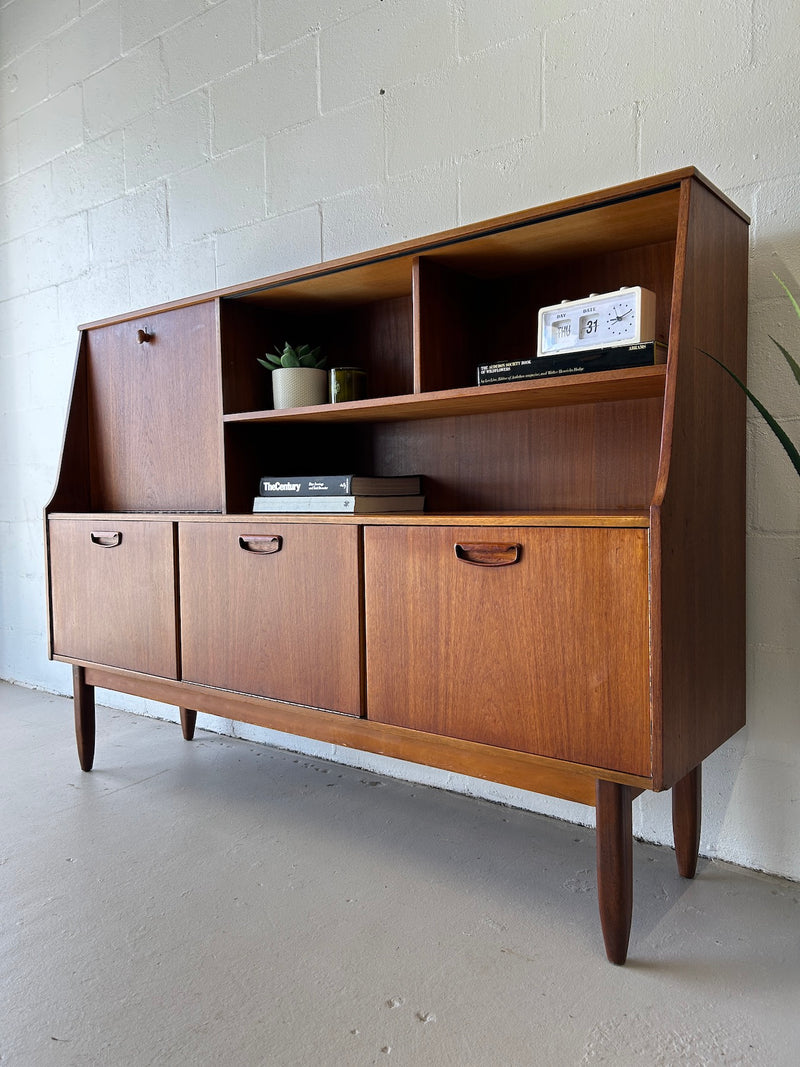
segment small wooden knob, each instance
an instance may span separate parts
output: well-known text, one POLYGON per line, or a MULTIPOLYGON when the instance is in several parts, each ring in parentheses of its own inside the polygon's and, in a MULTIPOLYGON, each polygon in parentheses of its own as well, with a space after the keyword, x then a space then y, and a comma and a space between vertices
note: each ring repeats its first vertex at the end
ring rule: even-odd
POLYGON ((139 329, 137 333, 137 343, 142 344, 151 341, 154 335, 143 329, 139 329))

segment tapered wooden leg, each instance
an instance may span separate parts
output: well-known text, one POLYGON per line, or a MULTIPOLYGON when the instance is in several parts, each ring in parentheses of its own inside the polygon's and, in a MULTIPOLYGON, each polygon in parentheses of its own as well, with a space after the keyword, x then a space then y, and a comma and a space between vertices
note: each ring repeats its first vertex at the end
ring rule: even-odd
POLYGON ((78 756, 82 770, 87 772, 91 770, 93 765, 95 745, 95 691, 94 686, 87 684, 85 678, 85 671, 83 667, 73 666, 73 686, 75 727, 78 756))
POLYGON ((633 793, 630 787, 598 779, 596 786, 597 868, 598 902, 607 957, 612 963, 620 965, 626 961, 631 926, 633 897, 632 854, 632 807, 633 793))
POLYGON ((699 850, 701 823, 702 789, 701 765, 698 765, 672 787, 672 812, 674 841, 679 874, 685 878, 693 878, 696 871, 699 850))
POLYGON ((197 711, 182 707, 179 708, 182 731, 184 739, 188 741, 192 740, 194 736, 197 715, 197 711))

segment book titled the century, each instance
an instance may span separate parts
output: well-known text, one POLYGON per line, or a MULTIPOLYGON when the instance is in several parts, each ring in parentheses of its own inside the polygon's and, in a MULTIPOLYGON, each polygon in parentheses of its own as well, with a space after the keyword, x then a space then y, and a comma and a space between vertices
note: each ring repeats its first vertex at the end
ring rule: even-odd
POLYGON ((261 495, 254 498, 253 511, 265 513, 316 513, 337 514, 408 512, 421 512, 424 508, 424 496, 418 495, 396 496, 392 495, 376 496, 359 495, 303 496, 265 496, 261 495))
POLYGON ((417 476, 400 476, 380 477, 347 475, 294 476, 262 476, 259 491, 262 496, 294 496, 298 497, 319 496, 406 496, 421 493, 421 478, 417 476))
POLYGON ((536 357, 518 361, 479 365, 478 370, 478 385, 484 385, 505 383, 516 381, 634 367, 650 366, 666 362, 666 346, 658 342, 650 341, 635 344, 587 350, 578 353, 536 357))

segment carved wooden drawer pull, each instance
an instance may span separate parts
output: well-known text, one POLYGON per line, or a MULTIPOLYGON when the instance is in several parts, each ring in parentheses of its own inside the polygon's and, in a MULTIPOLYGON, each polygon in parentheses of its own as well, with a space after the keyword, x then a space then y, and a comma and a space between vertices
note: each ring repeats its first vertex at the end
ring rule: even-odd
POLYGON ((122 533, 119 531, 109 532, 91 531, 90 536, 92 543, 101 547, 111 548, 120 545, 122 538, 122 533))
POLYGON ((483 543, 456 543, 454 547, 456 556, 461 561, 478 566, 491 567, 504 566, 514 564, 520 559, 521 551, 521 545, 515 543, 509 544, 483 543))
POLYGON ((277 553, 281 550, 282 544, 282 538, 278 535, 243 535, 238 538, 239 545, 243 550, 264 555, 277 553))

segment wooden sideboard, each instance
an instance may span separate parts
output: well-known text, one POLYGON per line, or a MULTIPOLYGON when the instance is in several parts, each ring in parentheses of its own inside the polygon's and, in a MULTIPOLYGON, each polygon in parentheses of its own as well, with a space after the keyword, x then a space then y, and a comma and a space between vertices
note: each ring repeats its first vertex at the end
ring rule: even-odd
POLYGON ((745 415, 743 395, 702 349, 745 376, 748 219, 693 168, 682 170, 82 327, 57 486, 45 512, 50 656, 73 664, 76 728, 81 767, 92 768, 96 685, 180 706, 184 737, 192 738, 197 710, 597 806, 598 901, 608 958, 619 964, 626 959, 632 908, 631 802, 641 791, 671 789, 678 870, 691 878, 699 849, 701 761, 744 724, 744 493, 745 415), (660 365, 477 387, 476 365, 535 354, 538 307, 635 283, 656 292, 656 336, 668 346, 667 363, 660 365), (262 473, 424 474, 427 502, 423 514, 340 515, 250 514, 262 473), (286 339, 323 345, 331 365, 359 365, 367 372, 368 400, 273 411, 268 377, 256 357, 286 339), (487 550, 507 565, 471 566, 487 550))

